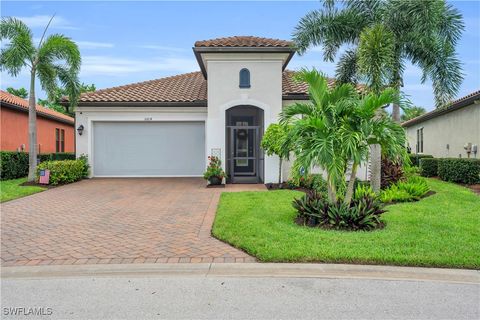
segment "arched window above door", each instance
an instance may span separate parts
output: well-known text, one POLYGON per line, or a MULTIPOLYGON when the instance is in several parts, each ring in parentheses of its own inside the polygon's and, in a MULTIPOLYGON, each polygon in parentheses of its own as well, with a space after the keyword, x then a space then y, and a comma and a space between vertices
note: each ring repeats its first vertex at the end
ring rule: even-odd
POLYGON ((248 69, 246 68, 244 68, 240 70, 239 77, 240 81, 239 82, 239 87, 242 88, 249 88, 251 87, 250 82, 250 73, 248 69))

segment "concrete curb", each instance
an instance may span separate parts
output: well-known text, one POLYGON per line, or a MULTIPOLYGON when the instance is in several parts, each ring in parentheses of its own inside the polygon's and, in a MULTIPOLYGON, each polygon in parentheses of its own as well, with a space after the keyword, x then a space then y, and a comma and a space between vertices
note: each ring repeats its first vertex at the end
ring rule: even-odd
POLYGON ((398 281, 431 281, 476 284, 480 284, 480 271, 475 270, 455 269, 424 268, 362 265, 332 264, 297 264, 275 263, 245 263, 241 264, 229 263, 200 263, 198 264, 127 264, 83 265, 65 265, 6 267, 1 268, 1 279, 33 279, 79 277, 163 277, 167 276, 186 277, 193 276, 216 277, 268 277, 301 278, 355 279, 389 280, 398 281))

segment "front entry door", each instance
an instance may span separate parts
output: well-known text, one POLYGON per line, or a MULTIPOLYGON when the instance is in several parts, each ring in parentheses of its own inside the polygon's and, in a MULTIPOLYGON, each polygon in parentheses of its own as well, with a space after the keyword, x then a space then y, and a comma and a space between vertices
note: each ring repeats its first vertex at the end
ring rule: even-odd
POLYGON ((228 128, 229 130, 229 144, 231 147, 229 151, 229 174, 232 183, 255 183, 259 182, 259 160, 259 126, 232 126, 228 128))

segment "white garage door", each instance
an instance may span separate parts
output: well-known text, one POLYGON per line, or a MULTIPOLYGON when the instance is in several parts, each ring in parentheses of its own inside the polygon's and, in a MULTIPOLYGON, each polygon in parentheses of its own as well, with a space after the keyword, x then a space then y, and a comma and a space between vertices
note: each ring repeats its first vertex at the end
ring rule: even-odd
POLYGON ((205 169, 205 131, 204 122, 150 122, 146 123, 124 122, 94 122, 93 147, 93 172, 95 176, 201 176, 205 169))

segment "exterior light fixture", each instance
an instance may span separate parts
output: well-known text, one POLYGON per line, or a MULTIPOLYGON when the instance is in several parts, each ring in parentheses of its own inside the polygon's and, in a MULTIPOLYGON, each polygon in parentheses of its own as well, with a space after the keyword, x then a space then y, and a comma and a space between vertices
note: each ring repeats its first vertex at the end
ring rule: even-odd
POLYGON ((77 131, 80 136, 82 135, 84 130, 84 126, 82 125, 80 125, 77 129, 77 131))

